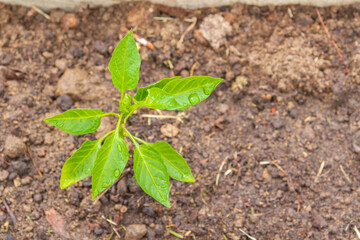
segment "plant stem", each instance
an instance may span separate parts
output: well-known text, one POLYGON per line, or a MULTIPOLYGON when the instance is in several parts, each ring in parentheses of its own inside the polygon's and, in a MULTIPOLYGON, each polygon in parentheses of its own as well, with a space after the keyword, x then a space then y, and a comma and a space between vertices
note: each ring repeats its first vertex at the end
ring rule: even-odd
POLYGON ((149 144, 149 143, 142 139, 135 136, 133 136, 135 140, 136 140, 144 144, 149 144))
POLYGON ((136 137, 131 134, 126 128, 123 128, 123 129, 127 135, 132 141, 134 144, 137 149, 139 145, 135 139, 136 137))
POLYGON ((110 131, 104 135, 104 136, 99 139, 100 143, 109 135, 113 133, 114 131, 115 133, 115 130, 111 130, 113 131, 110 131))
POLYGON ((118 114, 113 112, 108 112, 110 113, 105 113, 101 116, 103 117, 106 116, 110 116, 111 115, 115 116, 119 118, 122 116, 118 114))

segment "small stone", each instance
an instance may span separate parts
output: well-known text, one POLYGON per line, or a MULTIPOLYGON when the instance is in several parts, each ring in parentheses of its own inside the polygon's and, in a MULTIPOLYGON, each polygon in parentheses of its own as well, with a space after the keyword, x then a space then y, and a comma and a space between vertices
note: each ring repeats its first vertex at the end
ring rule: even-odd
POLYGON ((122 195, 126 193, 127 193, 128 189, 127 191, 126 179, 124 178, 122 178, 117 184, 117 193, 122 195))
POLYGON ((224 114, 229 110, 229 106, 227 104, 223 103, 224 104, 220 104, 219 109, 219 111, 223 114, 224 114))
POLYGON ((65 70, 67 66, 67 62, 66 59, 58 59, 56 60, 55 61, 55 65, 58 69, 63 70, 65 70))
POLYGON ((327 221, 317 212, 315 211, 313 211, 312 216, 312 221, 313 219, 312 223, 313 227, 320 229, 327 227, 328 225, 327 221))
POLYGON ((154 230, 152 229, 148 229, 147 232, 147 238, 150 240, 156 239, 155 238, 156 234, 154 230))
POLYGON ((93 230, 95 235, 99 236, 103 234, 103 229, 101 228, 94 228, 94 230, 93 230))
POLYGON ((135 7, 131 8, 129 12, 128 11, 127 21, 129 25, 129 26, 134 27, 138 26, 145 21, 148 15, 148 10, 142 7, 137 6, 133 6, 135 7))
POLYGON ((61 95, 63 95, 67 94, 71 96, 76 100, 80 100, 84 98, 84 95, 88 94, 89 88, 87 82, 89 78, 89 77, 88 73, 84 70, 80 69, 67 69, 61 77, 58 82, 57 88, 57 92, 61 95))
POLYGON ((55 22, 56 23, 60 23, 62 18, 65 14, 66 13, 62 10, 56 9, 52 9, 50 13, 50 17, 51 21, 55 22))
POLYGON ((210 43, 211 47, 217 50, 223 45, 227 44, 226 37, 227 35, 231 34, 232 30, 232 28, 230 24, 219 14, 214 14, 216 15, 209 15, 203 19, 202 23, 200 25, 200 29, 199 29, 203 37, 210 43))
POLYGON ((224 17, 225 21, 229 22, 230 24, 234 23, 237 17, 237 15, 233 13, 229 12, 225 12, 224 17))
POLYGON ((274 119, 271 123, 274 128, 276 129, 280 129, 284 127, 285 125, 285 123, 280 119, 274 119))
POLYGON ((32 178, 29 176, 27 176, 21 179, 21 184, 23 185, 27 185, 31 183, 32 182, 32 178))
POLYGON ((293 110, 290 110, 289 114, 291 118, 296 119, 298 117, 298 113, 296 109, 291 109, 293 110))
POLYGON ((142 210, 142 212, 151 217, 153 217, 155 214, 155 208, 151 206, 144 206, 142 210))
POLYGON ((73 101, 71 97, 71 96, 64 94, 66 95, 63 95, 57 98, 56 101, 61 110, 65 111, 70 109, 74 102, 73 101))
POLYGON ((271 176, 267 168, 264 168, 262 176, 264 180, 268 181, 271 180, 271 176))
POLYGON ((80 22, 80 20, 76 14, 74 13, 65 13, 61 19, 61 27, 66 30, 73 29, 73 28, 77 28, 80 22))
POLYGON ((26 163, 22 161, 16 161, 12 163, 12 165, 17 174, 17 175, 22 176, 27 175, 25 174, 29 173, 30 169, 26 163))
POLYGON ((41 194, 34 194, 33 198, 35 202, 40 203, 41 203, 43 199, 41 194))
POLYGON ((126 227, 126 229, 125 240, 140 240, 147 232, 147 230, 146 225, 142 224, 133 224, 126 227))
POLYGON ((25 155, 26 150, 26 146, 23 141, 19 138, 15 136, 11 135, 8 135, 5 141, 5 153, 8 157, 13 158, 17 158, 21 156, 25 155))
POLYGON ((160 130, 162 134, 166 137, 171 137, 169 138, 176 137, 178 135, 179 131, 179 129, 178 128, 171 124, 166 124, 162 126, 160 130))
POLYGON ((96 42, 95 40, 94 46, 95 50, 102 54, 106 54, 108 50, 108 46, 103 42, 98 40, 96 42))
POLYGON ((135 178, 129 178, 128 182, 127 186, 128 185, 129 190, 131 193, 135 193, 141 190, 141 188, 139 184, 138 183, 135 178))
POLYGON ((250 215, 249 219, 251 223, 255 224, 258 223, 259 219, 260 219, 259 216, 260 215, 250 215))
POLYGON ((158 235, 163 235, 164 231, 164 226, 160 224, 156 224, 154 228, 155 229, 155 233, 158 235))
POLYGON ((116 204, 114 207, 114 209, 120 211, 122 213, 123 213, 127 212, 128 208, 125 206, 121 204, 116 204))
POLYGON ((2 182, 6 180, 9 176, 9 172, 8 171, 4 169, 5 170, 1 170, 0 173, 0 182, 2 182))
MULTIPOLYGON (((18 175, 16 172, 12 172, 11 174, 10 172, 9 179, 10 181, 14 180, 18 175)), ((1 180, 0 179, 0 181, 1 181, 1 180)))
POLYGON ((83 199, 80 204, 81 209, 85 210, 86 211, 89 213, 98 213, 100 211, 101 205, 100 201, 98 201, 94 204, 93 200, 92 202, 92 197, 93 196, 89 195, 83 199))
POLYGON ((234 223, 235 227, 241 228, 241 226, 242 228, 245 220, 244 217, 240 215, 236 215, 235 218, 234 223))
POLYGON ((36 220, 40 219, 41 215, 39 211, 35 210, 34 210, 31 215, 32 220, 36 220))

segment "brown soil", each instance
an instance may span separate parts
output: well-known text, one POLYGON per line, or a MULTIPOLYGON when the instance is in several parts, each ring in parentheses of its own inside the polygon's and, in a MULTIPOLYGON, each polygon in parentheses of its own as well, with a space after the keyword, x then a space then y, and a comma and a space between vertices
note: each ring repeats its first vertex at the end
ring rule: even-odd
MULTIPOLYGON (((142 239, 178 239, 164 229, 167 228, 182 235, 186 239, 238 239, 247 239, 241 230, 258 239, 356 239, 355 227, 360 228, 360 162, 359 68, 360 60, 359 40, 360 18, 358 5, 319 9, 326 25, 340 48, 350 71, 348 76, 338 55, 321 26, 313 7, 290 6, 274 7, 257 7, 244 5, 189 11, 148 4, 127 3, 109 8, 97 8, 85 7, 61 22, 64 12, 60 10, 50 11, 51 21, 27 8, 0 4, 0 154, 0 197, 8 204, 16 219, 16 226, 3 202, 0 207, 1 239, 87 239, 118 239, 113 228, 124 238, 127 227, 133 224, 145 224, 148 233, 142 239), (141 47, 142 66, 139 86, 173 75, 188 76, 195 62, 194 75, 209 75, 226 79, 206 101, 183 112, 160 112, 180 117, 182 121, 174 119, 143 118, 142 114, 161 114, 155 111, 141 109, 131 117, 129 130, 150 141, 166 140, 186 158, 197 181, 191 184, 171 180, 171 209, 167 209, 145 194, 134 181, 131 158, 120 181, 94 205, 89 200, 91 193, 91 180, 87 179, 65 190, 60 190, 59 181, 62 164, 85 139, 101 135, 97 133, 86 136, 69 135, 42 122, 44 118, 61 112, 69 108, 101 108, 105 111, 116 111, 119 94, 112 85, 107 66, 112 50, 124 33, 120 30, 121 26, 135 28, 135 32, 152 42, 156 50, 141 47), (89 77, 88 92, 63 96, 57 91, 57 84, 66 69, 84 69, 89 77), (211 15, 222 16, 232 27, 227 26, 226 39, 214 37, 209 45, 200 33, 201 24, 211 15), (5 154, 5 141, 8 135, 16 136, 27 145, 29 152, 13 160, 5 154), (166 137, 159 131, 164 124, 171 124, 180 130, 176 137, 166 137), (191 23, 185 20, 194 17, 198 19, 195 28, 186 35, 182 44, 177 44, 181 36, 191 23), (117 225, 112 225, 105 219, 111 219, 117 225), (59 226, 62 220, 65 226, 63 230, 59 226), (42 173, 40 177, 34 163, 42 173), (170 70, 169 61, 175 68, 170 70)), ((116 120, 110 117, 104 123, 103 131, 114 125, 116 120)))

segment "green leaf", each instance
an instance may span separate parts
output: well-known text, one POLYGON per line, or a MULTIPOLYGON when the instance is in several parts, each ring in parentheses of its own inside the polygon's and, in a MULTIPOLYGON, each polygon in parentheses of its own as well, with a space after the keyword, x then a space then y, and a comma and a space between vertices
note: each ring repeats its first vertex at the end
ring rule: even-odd
POLYGON ((63 113, 44 120, 46 122, 68 133, 73 134, 84 134, 93 132, 97 130, 101 123, 101 118, 103 114, 104 114, 102 110, 98 109, 72 109, 63 113))
POLYGON ((163 141, 159 141, 151 144, 148 144, 157 151, 160 155, 167 169, 169 176, 177 180, 185 182, 194 182, 195 180, 188 165, 183 157, 172 148, 167 142, 163 141))
POLYGON ((125 94, 125 96, 121 100, 119 104, 119 111, 124 114, 128 114, 129 113, 129 109, 131 105, 131 96, 129 94, 125 94))
POLYGON ((169 192, 169 176, 166 169, 165 165, 162 161, 160 156, 155 149, 148 145, 137 145, 134 154, 134 170, 135 176, 139 184, 144 191, 158 201, 167 207, 170 207, 169 192))
POLYGON ((162 88, 168 83, 172 81, 177 79, 181 79, 181 77, 180 76, 176 76, 172 78, 165 78, 153 84, 146 86, 147 87, 138 88, 136 93, 134 97, 134 101, 135 100, 139 102, 139 101, 143 101, 148 95, 148 89, 155 88, 163 89, 162 88))
POLYGON ((130 90, 135 89, 138 83, 139 77, 139 72, 141 61, 137 46, 133 37, 132 30, 121 40, 117 46, 114 51, 108 67, 112 75, 112 81, 115 86, 119 89, 122 95, 126 90, 130 90))
POLYGON ((215 88, 223 79, 216 78, 205 76, 194 76, 181 79, 175 79, 169 82, 164 86, 162 88, 154 87, 147 89, 148 94, 145 99, 137 103, 152 109, 157 109, 164 110, 162 109, 173 110, 182 110, 189 107, 194 105, 206 99, 212 92, 215 88))
POLYGON ((95 141, 90 141, 86 140, 82 145, 65 163, 62 169, 60 183, 61 190, 62 189, 66 188, 75 183, 82 180, 87 177, 91 175, 96 157, 99 150, 101 146, 101 142, 99 140, 95 141))
POLYGON ((99 151, 95 162, 92 174, 92 197, 93 199, 104 190, 108 187, 112 185, 120 176, 122 172, 126 165, 128 158, 129 158, 128 149, 125 142, 123 138, 120 137, 117 130, 112 134, 105 140, 104 144, 99 151))

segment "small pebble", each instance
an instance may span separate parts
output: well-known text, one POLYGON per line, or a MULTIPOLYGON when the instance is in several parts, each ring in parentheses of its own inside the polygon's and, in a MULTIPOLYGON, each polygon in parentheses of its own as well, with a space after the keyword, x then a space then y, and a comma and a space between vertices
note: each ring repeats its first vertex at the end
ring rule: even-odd
POLYGON ((32 182, 32 178, 29 176, 27 176, 21 179, 21 184, 23 185, 27 185, 31 183, 32 182))
POLYGON ((160 130, 162 134, 166 137, 171 137, 169 138, 176 137, 178 135, 179 131, 179 129, 178 128, 171 124, 166 124, 162 126, 160 130))
POLYGON ((94 230, 93 230, 95 235, 99 236, 103 234, 103 229, 101 228, 94 228, 94 230))
POLYGON ((9 176, 9 172, 6 170, 1 170, 0 173, 0 182, 2 182, 6 180, 9 176))
POLYGON ((57 98, 56 101, 61 110, 65 111, 70 109, 74 102, 73 101, 71 97, 71 96, 64 94, 66 95, 63 95, 57 98))
POLYGON ((97 40, 94 45, 95 50, 102 54, 106 54, 108 49, 108 47, 104 42, 97 40))
POLYGON ((276 129, 280 129, 284 127, 285 125, 285 124, 282 120, 278 119, 276 119, 271 122, 272 126, 276 129))
POLYGON ((151 217, 153 217, 155 214, 155 208, 151 206, 144 206, 142 210, 142 212, 151 217))
POLYGON ((36 203, 38 203, 42 202, 42 198, 43 199, 41 194, 34 194, 33 198, 36 203))
POLYGON ((133 224, 126 227, 126 229, 125 240, 140 240, 147 232, 147 228, 145 224, 133 224))
POLYGON ((21 156, 25 155, 26 151, 26 146, 24 142, 19 138, 15 136, 11 135, 7 136, 7 137, 5 141, 5 153, 8 157, 13 158, 17 158, 21 156))

